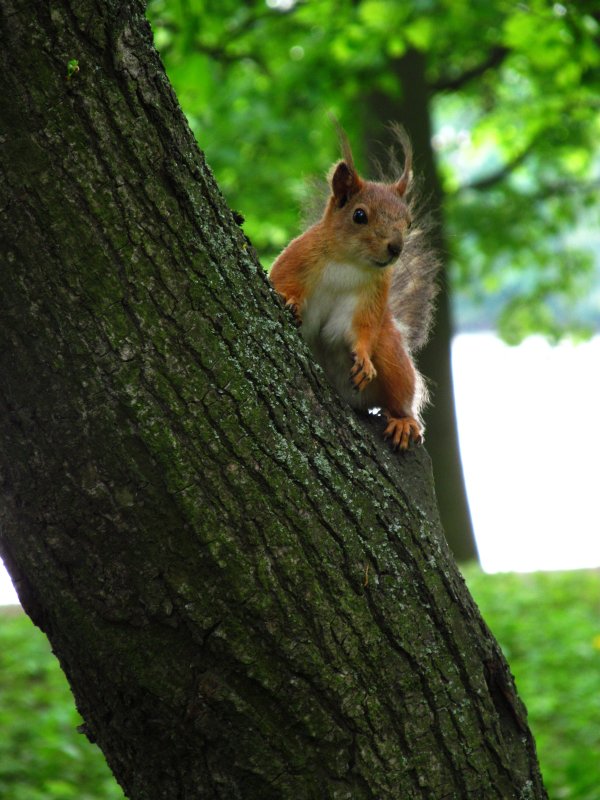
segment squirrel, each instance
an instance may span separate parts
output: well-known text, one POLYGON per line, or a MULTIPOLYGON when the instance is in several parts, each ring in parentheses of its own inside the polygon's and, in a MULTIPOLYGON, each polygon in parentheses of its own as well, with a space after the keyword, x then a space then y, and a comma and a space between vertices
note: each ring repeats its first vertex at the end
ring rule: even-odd
POLYGON ((339 394, 357 411, 381 408, 387 422, 383 437, 390 440, 394 449, 407 450, 411 441, 419 444, 423 439, 422 408, 428 398, 425 382, 415 366, 413 355, 427 340, 432 317, 438 259, 424 244, 425 229, 412 225, 413 203, 409 198, 412 181, 412 149, 409 138, 401 126, 391 125, 404 153, 403 173, 392 183, 363 180, 356 170, 349 142, 344 132, 339 128, 343 159, 332 166, 328 176, 330 192, 322 218, 289 244, 275 260, 269 274, 272 284, 294 316, 314 356, 339 394))

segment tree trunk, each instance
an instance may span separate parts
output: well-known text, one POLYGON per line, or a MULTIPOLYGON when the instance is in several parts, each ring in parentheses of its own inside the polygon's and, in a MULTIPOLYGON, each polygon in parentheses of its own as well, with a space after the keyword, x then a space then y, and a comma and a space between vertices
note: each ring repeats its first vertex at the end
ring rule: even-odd
POLYGON ((451 364, 452 321, 446 269, 449 256, 444 234, 443 219, 443 193, 436 167, 431 141, 430 99, 425 72, 425 55, 415 50, 409 50, 403 57, 394 61, 392 65, 403 93, 395 98, 384 92, 373 92, 368 101, 369 139, 367 151, 379 156, 382 163, 386 163, 384 155, 377 152, 381 145, 389 146, 392 142, 391 132, 384 133, 383 127, 391 120, 403 122, 411 137, 415 153, 416 174, 423 179, 422 194, 426 210, 432 214, 434 225, 432 229, 433 243, 441 256, 444 269, 441 274, 435 326, 430 342, 418 358, 419 366, 430 383, 433 400, 432 404, 425 412, 427 445, 431 454, 438 503, 446 537, 454 555, 460 561, 476 559, 477 553, 464 482, 458 437, 451 364))
POLYGON ((3 3, 1 16, 2 226, 0 401, 1 547, 26 611, 48 636, 71 683, 89 738, 98 742, 125 793, 136 800, 219 798, 541 798, 545 796, 525 715, 503 657, 476 610, 450 557, 438 522, 426 453, 422 448, 397 457, 381 442, 381 420, 360 423, 326 385, 215 186, 165 78, 139 2, 58 1, 33 4, 3 3))

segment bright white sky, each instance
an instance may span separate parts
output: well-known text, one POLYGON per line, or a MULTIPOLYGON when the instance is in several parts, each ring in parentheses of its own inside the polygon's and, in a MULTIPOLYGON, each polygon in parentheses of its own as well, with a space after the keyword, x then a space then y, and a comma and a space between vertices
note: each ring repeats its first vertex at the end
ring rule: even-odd
POLYGON ((17 596, 7 572, 3 566, 1 559, 0 561, 0 605, 15 604, 19 602, 17 596))
MULTIPOLYGON (((563 343, 555 348, 535 336, 514 348, 506 346, 491 333, 457 335, 453 344, 453 367, 463 465, 479 553, 484 569, 489 572, 570 569, 600 566, 600 335, 584 344, 563 343)), ((18 602, 9 579, 0 565, 0 604, 18 602)))
POLYGON ((566 342, 553 348, 539 337, 531 337, 518 347, 508 347, 492 334, 461 334, 453 341, 453 367, 463 467, 482 567, 489 572, 571 569, 600 566, 600 336, 579 345, 566 342))

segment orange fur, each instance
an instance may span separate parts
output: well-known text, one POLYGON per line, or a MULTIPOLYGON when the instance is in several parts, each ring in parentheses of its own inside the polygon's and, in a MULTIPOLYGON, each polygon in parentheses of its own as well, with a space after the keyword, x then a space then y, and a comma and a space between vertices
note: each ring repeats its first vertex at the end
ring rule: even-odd
POLYGON ((289 244, 275 261, 270 273, 271 282, 302 325, 305 337, 330 380, 353 407, 364 410, 381 407, 388 421, 384 434, 396 448, 407 449, 410 441, 421 442, 422 436, 419 390, 422 383, 390 308, 390 295, 394 270, 401 268, 399 257, 410 222, 410 212, 403 199, 410 177, 410 162, 408 156, 402 178, 391 184, 365 181, 356 174, 349 147, 344 143, 345 160, 333 166, 330 178, 331 193, 322 219, 289 244))

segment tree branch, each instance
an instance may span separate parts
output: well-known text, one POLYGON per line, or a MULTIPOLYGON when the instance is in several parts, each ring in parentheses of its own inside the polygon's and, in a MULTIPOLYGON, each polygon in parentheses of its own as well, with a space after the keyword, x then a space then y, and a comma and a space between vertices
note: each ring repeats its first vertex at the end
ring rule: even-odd
POLYGON ((18 10, 0 3, 0 118, 7 121, 5 147, 0 149, 0 207, 7 206, 0 233, 0 549, 16 572, 24 605, 49 636, 71 684, 89 736, 98 743, 130 800, 233 797, 290 800, 300 797, 524 797, 547 800, 530 735, 503 655, 480 617, 448 552, 439 523, 427 455, 420 447, 398 458, 379 437, 368 436, 312 363, 229 210, 181 112, 151 42, 141 3, 81 0, 74 15, 71 0, 57 0, 50 30, 44 3, 18 10), (66 55, 74 52, 86 67, 67 85, 66 55), (92 19, 101 39, 83 32, 82 20, 92 19))
MULTIPOLYGON (((204 43, 197 34, 191 37, 191 49, 204 54, 222 64, 230 64, 246 60, 254 61, 265 74, 270 75, 271 73, 265 61, 256 50, 247 50, 237 53, 231 52, 230 48, 233 43, 240 40, 243 36, 253 31, 259 24, 286 18, 296 12, 299 7, 305 4, 305 0, 299 0, 289 8, 263 10, 247 17, 241 22, 227 30, 223 39, 213 44, 204 43)), ((159 19, 153 23, 155 27, 160 27, 180 36, 182 33, 179 25, 171 21, 159 19)), ((199 18, 197 15, 194 19, 194 29, 198 29, 199 18)), ((161 52, 166 52, 168 48, 162 47, 161 52)))
POLYGON ((193 50, 204 54, 218 62, 226 64, 236 63, 242 61, 253 61, 267 76, 270 72, 264 60, 255 52, 245 51, 237 53, 228 52, 225 45, 220 44, 212 45, 205 44, 198 40, 193 43, 193 50))
POLYGON ((543 200, 547 198, 558 194, 563 195, 571 195, 591 193, 597 192, 600 187, 600 176, 588 181, 567 180, 541 184, 536 192, 528 196, 535 200, 543 200))
POLYGON ((490 69, 498 67, 505 59, 510 52, 509 48, 500 45, 493 48, 486 59, 477 65, 469 69, 454 77, 446 76, 442 76, 436 81, 430 84, 430 90, 432 93, 444 91, 455 91, 461 88, 469 82, 483 74, 490 69))
POLYGON ((505 179, 517 168, 522 164, 535 148, 539 140, 540 136, 538 135, 518 154, 497 170, 481 178, 462 185, 457 189, 456 194, 460 193, 467 190, 486 190, 491 188, 505 179))

